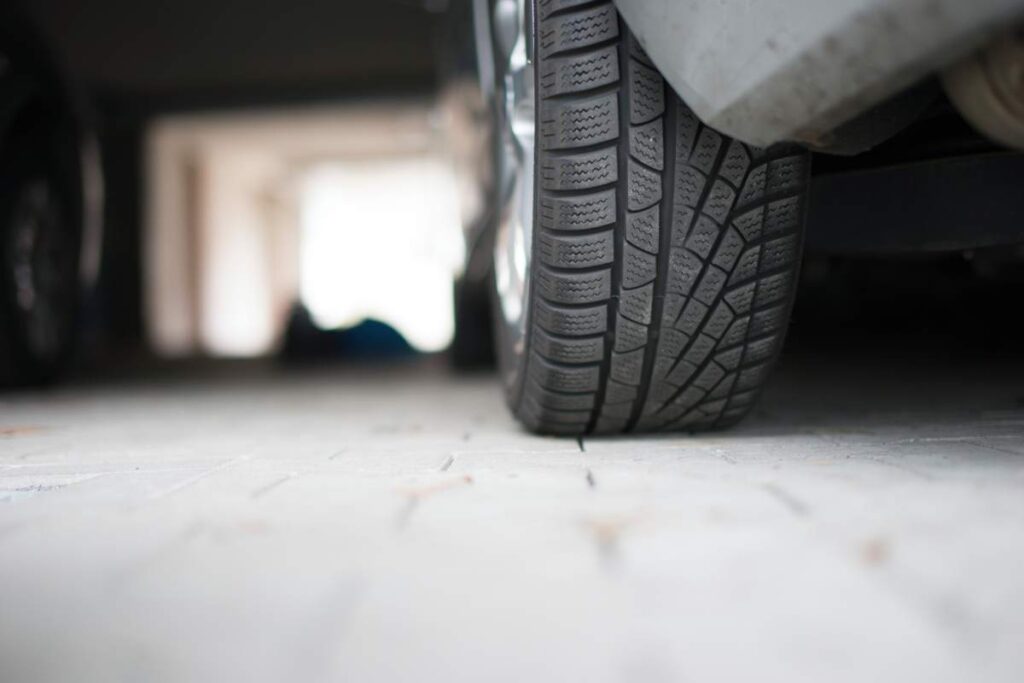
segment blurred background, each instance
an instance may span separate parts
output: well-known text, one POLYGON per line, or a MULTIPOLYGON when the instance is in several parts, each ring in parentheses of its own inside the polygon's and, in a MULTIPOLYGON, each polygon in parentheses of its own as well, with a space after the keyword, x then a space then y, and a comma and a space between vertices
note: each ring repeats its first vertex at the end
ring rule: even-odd
POLYGON ((152 358, 301 356, 353 353, 436 353, 448 348, 454 335, 453 282, 464 265, 460 204, 446 140, 446 119, 439 95, 443 74, 444 3, 416 2, 170 2, 138 3, 119 0, 86 4, 65 0, 44 0, 25 7, 59 61, 85 97, 99 137, 105 182, 104 238, 100 282, 90 308, 90 341, 83 366, 152 358), (358 327, 356 337, 320 336, 319 332, 358 327))
MULTIPOLYGON (((475 121, 465 119, 466 108, 452 105, 465 95, 465 7, 442 0, 383 0, 379 2, 194 0, 167 2, 33 0, 24 9, 81 93, 98 135, 105 188, 102 264, 98 285, 88 306, 85 343, 75 370, 86 375, 163 359, 230 358, 314 359, 445 354, 459 367, 488 367, 492 359, 485 271, 472 273, 469 294, 461 287, 467 267, 478 271, 462 226, 479 218, 483 202, 454 170, 481 145, 475 121)), ((816 156, 806 262, 788 352, 876 342, 882 350, 940 342, 938 352, 969 347, 989 354, 1016 346, 1015 321, 1002 312, 1023 293, 1018 254, 1012 249, 975 250, 941 249, 931 254, 884 243, 886 205, 864 214, 874 190, 829 186, 830 172, 870 165, 915 143, 899 136, 860 162, 816 156), (871 233, 876 249, 833 241, 821 226, 840 220, 871 233)))

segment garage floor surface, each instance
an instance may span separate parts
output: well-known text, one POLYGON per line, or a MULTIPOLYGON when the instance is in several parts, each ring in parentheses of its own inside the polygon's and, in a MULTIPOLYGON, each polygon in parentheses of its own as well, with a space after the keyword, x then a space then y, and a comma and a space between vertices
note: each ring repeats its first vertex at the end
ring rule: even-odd
POLYGON ((1024 371, 1001 362, 966 364, 939 359, 850 362, 840 357, 784 363, 754 417, 734 431, 703 436, 571 440, 528 436, 510 422, 493 377, 453 378, 432 365, 285 371, 275 368, 166 372, 151 377, 69 387, 46 394, 0 396, 0 680, 175 681, 187 680, 388 681, 1021 681, 1024 665, 1024 371))

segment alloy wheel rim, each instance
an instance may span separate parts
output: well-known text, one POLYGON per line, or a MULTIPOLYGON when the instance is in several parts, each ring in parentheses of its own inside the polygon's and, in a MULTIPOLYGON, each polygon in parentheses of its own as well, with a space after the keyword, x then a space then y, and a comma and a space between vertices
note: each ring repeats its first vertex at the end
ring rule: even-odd
POLYGON ((499 217, 494 253, 496 286, 503 321, 511 335, 513 352, 519 356, 524 352, 528 314, 529 289, 534 213, 534 177, 536 122, 536 102, 534 69, 528 0, 497 0, 492 18, 492 41, 497 69, 496 87, 498 128, 497 160, 500 198, 499 217))

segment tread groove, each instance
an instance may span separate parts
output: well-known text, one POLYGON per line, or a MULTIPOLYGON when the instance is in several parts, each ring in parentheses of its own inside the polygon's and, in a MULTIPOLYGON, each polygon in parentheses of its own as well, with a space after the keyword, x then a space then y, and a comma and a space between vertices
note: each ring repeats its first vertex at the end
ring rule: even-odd
MULTIPOLYGON (((594 433, 601 415, 607 389, 607 384, 612 371, 613 348, 614 344, 622 274, 621 255, 623 251, 625 239, 623 226, 628 199, 626 192, 628 185, 624 180, 628 175, 629 153, 619 153, 618 158, 618 173, 616 215, 612 244, 615 255, 612 266, 611 296, 608 303, 605 356, 601 365, 599 380, 594 406, 584 432, 590 434, 594 433)), ((626 50, 626 40, 621 37, 627 34, 621 19, 617 17, 620 37, 617 47, 620 69, 620 81, 627 80, 627 87, 619 87, 617 100, 618 110, 618 133, 617 138, 621 143, 624 123, 629 120, 628 54, 626 50)))
MULTIPOLYGON (((663 118, 664 154, 664 168, 662 173, 663 197, 660 209, 658 241, 659 245, 655 291, 651 317, 652 323, 649 330, 644 362, 641 372, 641 385, 629 420, 624 431, 631 432, 635 430, 648 399, 660 335, 660 327, 668 281, 669 258, 672 235, 671 227, 675 202, 674 180, 676 161, 676 126, 677 104, 673 101, 669 101, 663 118)), ((665 93, 668 100, 669 93, 665 93)))

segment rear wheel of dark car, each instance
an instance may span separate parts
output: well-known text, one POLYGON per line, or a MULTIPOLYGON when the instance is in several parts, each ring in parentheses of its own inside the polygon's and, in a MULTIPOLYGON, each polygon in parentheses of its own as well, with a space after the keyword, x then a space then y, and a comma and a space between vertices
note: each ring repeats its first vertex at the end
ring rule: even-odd
POLYGON ((729 426, 750 411, 780 350, 787 326, 798 270, 809 165, 808 154, 792 146, 755 149, 705 127, 669 87, 609 2, 498 0, 490 16, 498 84, 495 103, 502 216, 496 235, 495 262, 496 333, 502 377, 512 411, 528 428, 537 432, 578 435, 678 429, 694 431, 729 426))
POLYGON ((75 149, 70 126, 60 114, 46 108, 31 106, 22 112, 0 141, 0 385, 29 385, 49 382, 58 377, 68 364, 75 346, 80 287, 81 232, 75 149))

